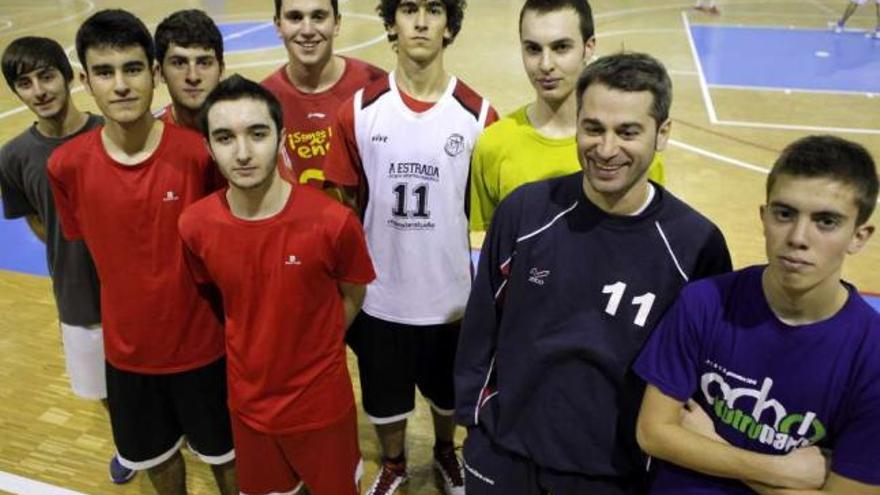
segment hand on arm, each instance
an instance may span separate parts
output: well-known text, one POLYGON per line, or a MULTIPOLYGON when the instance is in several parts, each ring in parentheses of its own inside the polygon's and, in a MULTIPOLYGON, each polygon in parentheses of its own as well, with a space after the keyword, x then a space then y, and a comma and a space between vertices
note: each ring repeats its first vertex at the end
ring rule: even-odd
POLYGON ((366 285, 360 284, 354 284, 339 282, 339 290, 343 297, 343 302, 345 318, 345 328, 347 329, 353 321, 357 314, 360 310, 363 303, 366 291, 366 285))
POLYGON ((640 446, 650 455, 708 475, 763 483, 767 485, 800 489, 814 489, 822 485, 825 479, 825 462, 818 449, 814 447, 799 450, 784 456, 766 455, 727 445, 714 432, 714 427, 710 433, 715 439, 708 437, 704 434, 712 422, 694 402, 695 410, 683 410, 684 405, 675 399, 668 396, 652 385, 647 386, 637 425, 637 436, 640 446), (702 413, 705 417, 691 414, 702 413))
MULTIPOLYGON (((708 414, 693 400, 689 400, 682 410, 681 417, 681 425, 686 429, 716 441, 726 444, 728 443, 714 431, 714 425, 708 414)), ((831 473, 824 487, 820 490, 802 490, 772 487, 761 483, 745 481, 746 485, 756 492, 763 495, 803 495, 823 493, 838 493, 842 494, 857 493, 861 495, 862 492, 844 490, 839 492, 833 491, 824 491, 830 486, 837 486, 842 481, 852 483, 852 481, 842 478, 831 473)), ((822 453, 815 447, 796 449, 786 456, 788 461, 809 468, 809 466, 818 466, 819 459, 820 455, 825 463, 825 472, 828 472, 830 458, 822 453)), ((864 492, 873 494, 877 492, 864 492)))

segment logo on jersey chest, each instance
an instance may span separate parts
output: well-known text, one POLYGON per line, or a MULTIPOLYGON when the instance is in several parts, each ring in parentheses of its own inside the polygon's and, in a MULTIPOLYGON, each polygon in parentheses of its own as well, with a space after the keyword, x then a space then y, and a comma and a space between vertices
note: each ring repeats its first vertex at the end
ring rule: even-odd
POLYGON ((429 164, 425 164, 418 162, 393 162, 389 164, 388 173, 388 178, 416 178, 425 180, 440 181, 440 170, 438 166, 429 164))
POLYGON ((541 286, 545 285, 545 279, 550 275, 550 270, 540 270, 536 267, 530 268, 528 281, 534 284, 541 286))
POLYGON ((290 266, 291 265, 301 265, 302 261, 295 255, 290 255, 284 260, 284 265, 290 266))
POLYGON ((165 194, 164 193, 163 198, 162 197, 163 202, 168 202, 177 201, 181 198, 173 191, 168 190, 165 194))
POLYGON ((330 139, 332 136, 332 127, 329 126, 324 129, 320 129, 312 131, 295 131, 288 134, 287 139, 288 148, 300 159, 308 159, 318 157, 322 157, 327 154, 330 144, 330 139))
POLYGON ((453 133, 448 137, 445 145, 444 150, 449 157, 454 157, 460 154, 464 151, 465 147, 465 140, 462 135, 457 133, 453 133))

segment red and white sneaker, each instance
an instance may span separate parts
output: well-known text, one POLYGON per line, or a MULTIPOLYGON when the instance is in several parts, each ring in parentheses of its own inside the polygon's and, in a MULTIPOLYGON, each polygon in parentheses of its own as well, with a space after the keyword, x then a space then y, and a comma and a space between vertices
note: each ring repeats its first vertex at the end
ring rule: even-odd
POLYGON ((443 490, 446 495, 465 495, 464 476, 463 466, 453 448, 449 448, 442 451, 435 451, 434 456, 434 466, 435 470, 442 481, 443 490))
POLYGON ((397 489, 408 480, 405 461, 398 463, 393 463, 386 460, 383 460, 378 474, 365 495, 390 495, 396 492, 397 489))

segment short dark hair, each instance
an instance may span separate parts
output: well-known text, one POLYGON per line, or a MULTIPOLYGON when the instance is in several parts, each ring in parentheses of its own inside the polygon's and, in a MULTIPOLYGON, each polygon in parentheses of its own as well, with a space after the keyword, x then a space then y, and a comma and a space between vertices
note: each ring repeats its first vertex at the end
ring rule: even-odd
POLYGON ((591 6, 587 0, 527 0, 520 11, 519 22, 519 26, 520 38, 522 35, 522 23, 524 15, 528 11, 532 11, 544 14, 555 12, 566 9, 571 9, 577 13, 579 20, 579 28, 582 39, 585 43, 595 35, 594 23, 591 6))
POLYGON ((658 127, 668 119, 672 100, 672 82, 663 64, 652 56, 642 53, 619 53, 599 58, 588 65, 582 72, 577 83, 578 106, 578 113, 581 109, 583 96, 589 86, 598 83, 619 91, 630 92, 637 92, 648 91, 653 95, 653 100, 650 112, 658 127))
POLYGON ((856 203, 858 210, 856 225, 861 225, 867 221, 875 209, 878 195, 878 178, 874 160, 871 155, 862 145, 832 135, 814 135, 802 138, 788 145, 782 152, 769 173, 766 185, 766 193, 768 198, 777 179, 781 175, 812 178, 827 178, 848 185, 856 191, 856 203))
POLYGON ((208 121, 208 113, 215 104, 225 101, 234 101, 242 99, 251 99, 264 102, 276 127, 277 138, 280 143, 283 124, 283 117, 281 105, 275 96, 268 90, 261 85, 238 74, 234 74, 220 82, 216 88, 209 93, 204 102, 199 115, 199 127, 204 137, 209 140, 210 136, 208 121))
MULTIPOLYGON (((443 46, 445 47, 452 43, 460 31, 462 26, 464 15, 464 11, 467 6, 466 0, 442 0, 447 13, 447 28, 451 34, 451 38, 443 40, 443 46)), ((386 29, 392 27, 395 23, 396 12, 402 0, 381 0, 376 9, 381 18, 386 29)), ((397 41, 397 36, 388 32, 388 41, 393 42, 397 41)))
MULTIPOLYGON (((275 19, 279 18, 281 15, 281 7, 284 0, 274 0, 275 12, 275 19)), ((338 5, 338 0, 330 0, 331 5, 334 15, 337 19, 340 15, 338 5)))
POLYGON ((164 61, 165 56, 172 43, 184 48, 190 48, 195 47, 213 50, 218 61, 222 65, 224 61, 223 56, 224 48, 222 35, 214 21, 203 10, 193 9, 176 11, 164 19, 156 28, 155 35, 155 43, 156 57, 160 64, 164 61))
POLYGON ((106 9, 97 12, 83 22, 76 34, 76 51, 84 70, 89 72, 85 58, 88 48, 100 47, 123 48, 134 46, 141 46, 151 67, 155 59, 153 39, 143 22, 130 12, 120 9, 106 9))
POLYGON ((15 92, 14 82, 22 75, 42 68, 55 68, 62 74, 66 82, 70 83, 73 78, 73 73, 70 63, 64 50, 60 44, 54 40, 43 37, 26 36, 16 39, 9 44, 4 51, 0 63, 4 77, 11 90, 15 92))

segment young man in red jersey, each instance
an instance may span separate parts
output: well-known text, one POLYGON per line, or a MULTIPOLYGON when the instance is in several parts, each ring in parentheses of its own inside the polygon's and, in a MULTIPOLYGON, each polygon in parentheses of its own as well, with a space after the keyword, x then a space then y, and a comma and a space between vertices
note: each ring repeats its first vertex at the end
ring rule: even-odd
MULTIPOLYGON (((55 41, 48 38, 28 36, 16 39, 5 48, 2 58, 2 72, 10 88, 37 118, 35 123, 0 149, 0 195, 6 219, 25 217, 34 234, 46 244, 46 251, 59 320, 67 371, 74 394, 84 399, 99 400, 107 408, 104 362, 103 333, 100 322, 99 283, 93 262, 83 241, 68 241, 63 238, 51 193, 46 167, 52 151, 70 139, 101 124, 100 117, 79 111, 69 95, 73 72, 63 48, 55 41)), ((109 465, 110 480, 117 484, 129 481, 136 472, 122 466, 114 454, 109 465)))
POLYGON ((274 23, 288 53, 288 62, 261 82, 278 98, 284 111, 284 125, 286 132, 283 138, 281 175, 294 183, 310 183, 319 187, 323 185, 323 162, 329 148, 330 138, 338 107, 356 91, 372 81, 386 76, 385 71, 360 60, 333 54, 333 42, 339 31, 341 18, 337 0, 274 0, 275 10, 274 23))
POLYGON ((359 193, 355 199, 362 213, 370 252, 377 271, 377 280, 368 286, 363 310, 349 333, 349 342, 358 357, 365 412, 376 427, 384 456, 380 471, 368 494, 375 495, 392 494, 406 479, 405 440, 406 420, 413 412, 416 386, 431 404, 435 431, 434 466, 442 478, 446 494, 464 494, 461 465, 454 451, 454 407, 453 366, 460 322, 471 285, 470 259, 466 205, 471 152, 479 133, 498 117, 487 101, 444 69, 443 51, 457 36, 463 19, 463 0, 384 0, 377 6, 397 55, 396 71, 360 90, 341 107, 325 168, 327 181, 359 193))
POLYGON ((351 210, 312 187, 295 187, 278 176, 277 155, 281 141, 282 120, 280 104, 269 90, 236 74, 220 84, 207 99, 201 125, 213 155, 230 186, 187 208, 178 223, 195 278, 201 283, 217 285, 223 297, 229 365, 230 402, 241 492, 249 495, 295 493, 304 485, 312 495, 357 495, 362 464, 357 441, 356 407, 346 361, 344 333, 360 308, 365 292, 365 285, 375 278, 361 226, 351 210))
POLYGON ((165 122, 182 126, 197 130, 199 112, 206 97, 218 84, 224 72, 224 55, 223 37, 215 23, 205 12, 195 9, 178 11, 165 18, 158 26, 154 35, 157 63, 160 77, 166 83, 172 102, 157 113, 157 117, 165 122))
POLYGON ((163 495, 185 495, 185 467, 179 450, 185 438, 191 449, 211 465, 222 494, 238 493, 234 475, 233 453, 226 394, 223 330, 220 320, 189 274, 177 230, 177 219, 184 208, 218 187, 217 171, 197 132, 157 121, 149 111, 154 88, 153 41, 143 22, 124 10, 102 10, 85 21, 76 34, 76 49, 84 70, 82 81, 104 116, 106 124, 71 140, 54 151, 49 161, 50 181, 64 235, 69 239, 84 239, 93 257, 101 283, 101 313, 104 332, 108 399, 113 433, 121 464, 130 469, 146 470, 156 491, 163 495))

